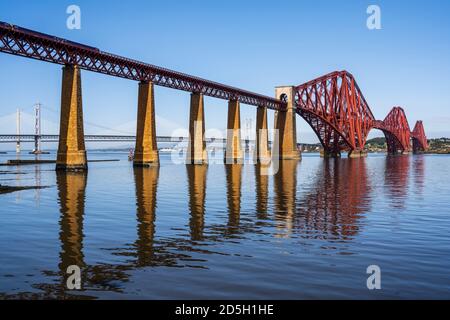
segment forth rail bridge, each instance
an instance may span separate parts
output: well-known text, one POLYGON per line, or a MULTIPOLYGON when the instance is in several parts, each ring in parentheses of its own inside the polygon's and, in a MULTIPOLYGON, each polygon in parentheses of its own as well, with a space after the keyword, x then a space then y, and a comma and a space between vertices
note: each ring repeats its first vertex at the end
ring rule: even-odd
POLYGON ((236 163, 243 158, 240 131, 240 103, 256 106, 256 160, 263 160, 275 155, 281 159, 300 159, 296 138, 296 114, 300 115, 312 128, 317 135, 323 147, 325 157, 340 157, 342 152, 348 152, 350 157, 366 156, 364 148, 370 129, 380 129, 386 138, 389 153, 393 154, 425 151, 429 147, 422 122, 418 120, 411 132, 404 110, 395 106, 383 120, 376 120, 353 75, 346 71, 333 72, 300 85, 276 87, 274 98, 130 59, 102 51, 97 48, 5 23, 0 21, 0 52, 62 65, 62 81, 60 127, 59 139, 56 166, 56 170, 86 170, 87 164, 82 109, 81 69, 132 80, 139 82, 138 96, 136 141, 134 162, 136 166, 159 164, 155 119, 154 85, 191 92, 187 163, 198 164, 207 163, 204 112, 204 96, 228 100, 228 115, 225 159, 236 163), (275 142, 270 156, 268 136, 267 109, 275 110, 275 142))

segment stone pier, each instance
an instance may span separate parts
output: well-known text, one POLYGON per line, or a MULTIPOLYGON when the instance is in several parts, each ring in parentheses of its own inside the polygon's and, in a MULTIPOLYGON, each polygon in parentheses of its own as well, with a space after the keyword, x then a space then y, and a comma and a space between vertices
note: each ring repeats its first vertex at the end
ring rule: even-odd
POLYGON ((241 130, 240 117, 240 102, 236 100, 230 100, 228 104, 228 112, 227 135, 227 141, 225 155, 225 163, 229 164, 236 163, 242 163, 244 158, 241 142, 241 135, 240 128, 241 130))
POLYGON ((285 87, 277 87, 275 91, 276 97, 287 101, 287 106, 285 110, 278 111, 276 115, 276 120, 274 148, 272 150, 272 156, 277 157, 281 160, 301 160, 301 154, 297 148, 296 129, 296 115, 294 107, 294 87, 290 86, 285 87))
POLYGON ((61 171, 83 171, 87 170, 87 161, 84 137, 82 101, 81 76, 78 66, 67 65, 63 67, 60 120, 60 133, 56 164, 56 170, 61 171))
POLYGON ((186 164, 206 164, 208 160, 207 155, 205 136, 205 127, 204 104, 204 99, 203 94, 199 93, 191 93, 190 109, 189 130, 189 137, 186 164))
POLYGON ((268 136, 267 113, 267 108, 260 106, 257 108, 256 131, 256 137, 255 156, 257 163, 261 163, 268 164, 270 161, 270 153, 268 143, 268 136))
POLYGON ((348 158, 360 158, 367 157, 368 155, 367 151, 363 150, 353 150, 348 153, 348 158))
POLYGON ((137 126, 135 152, 134 155, 134 166, 150 166, 159 164, 159 156, 157 147, 156 136, 155 111, 154 92, 154 86, 152 82, 139 82, 138 99, 137 126))

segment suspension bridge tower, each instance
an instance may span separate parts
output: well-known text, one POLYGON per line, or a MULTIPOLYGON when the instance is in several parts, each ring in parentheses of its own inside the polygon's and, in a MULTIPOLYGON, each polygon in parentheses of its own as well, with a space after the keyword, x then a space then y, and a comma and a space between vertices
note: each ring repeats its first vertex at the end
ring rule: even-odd
POLYGON ((34 150, 29 153, 34 154, 41 154, 45 153, 41 150, 41 104, 38 102, 35 106, 35 126, 34 145, 34 150))
POLYGON ((19 108, 17 109, 16 118, 16 132, 17 136, 16 145, 16 152, 18 155, 21 151, 21 136, 20 138, 21 130, 21 112, 19 108))

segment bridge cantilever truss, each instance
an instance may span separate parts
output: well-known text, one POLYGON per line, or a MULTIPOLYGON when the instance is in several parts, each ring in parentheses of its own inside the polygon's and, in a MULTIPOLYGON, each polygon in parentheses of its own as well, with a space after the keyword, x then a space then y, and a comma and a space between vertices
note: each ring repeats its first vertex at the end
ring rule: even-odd
POLYGON ((364 97, 355 80, 351 74, 345 71, 340 72, 334 72, 296 87, 295 101, 296 105, 296 112, 306 120, 318 136, 326 152, 331 153, 338 153, 344 150, 363 150, 367 136, 371 128, 374 117, 364 97))
POLYGON ((385 135, 388 151, 390 153, 395 153, 399 150, 402 152, 411 152, 411 137, 410 128, 403 108, 399 107, 394 107, 389 113, 383 121, 375 121, 373 127, 377 129, 382 130, 385 135))
POLYGON ((412 135, 413 147, 413 151, 415 152, 419 152, 426 151, 428 148, 428 143, 424 128, 422 121, 417 121, 411 135, 412 135))
POLYGON ((394 107, 383 121, 376 120, 370 108, 353 76, 346 71, 336 71, 300 85, 295 88, 295 98, 296 112, 303 117, 316 133, 323 146, 326 153, 331 154, 339 154, 343 151, 363 151, 370 130, 374 128, 382 130, 386 138, 389 153, 405 152, 425 150, 429 148, 421 120, 417 123, 412 133, 404 110, 400 107, 394 107), (413 147, 411 147, 411 139, 413 139, 413 147))

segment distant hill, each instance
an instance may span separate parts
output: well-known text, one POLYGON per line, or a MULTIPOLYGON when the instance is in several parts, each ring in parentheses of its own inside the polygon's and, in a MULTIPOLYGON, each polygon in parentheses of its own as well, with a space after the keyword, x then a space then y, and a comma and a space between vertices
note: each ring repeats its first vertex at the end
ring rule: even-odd
POLYGON ((385 137, 377 137, 375 138, 370 139, 365 143, 374 144, 382 145, 386 143, 386 141, 385 137))
POLYGON ((386 150, 387 148, 386 140, 385 137, 375 137, 377 138, 373 138, 366 141, 365 149, 369 150, 370 151, 375 151, 386 150))

